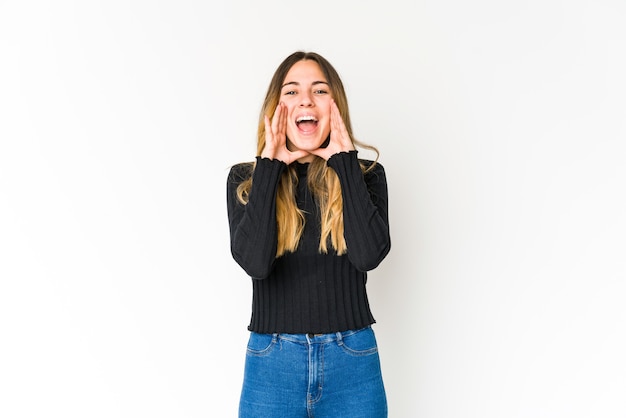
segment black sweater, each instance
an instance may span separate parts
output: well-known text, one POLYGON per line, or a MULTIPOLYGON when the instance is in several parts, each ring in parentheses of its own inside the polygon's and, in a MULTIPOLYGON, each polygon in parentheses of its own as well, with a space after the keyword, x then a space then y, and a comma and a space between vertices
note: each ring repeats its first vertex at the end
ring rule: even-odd
MULTIPOLYGON (((276 258, 277 238, 276 215, 276 192, 281 175, 287 167, 284 162, 258 157, 248 202, 245 206, 236 199, 237 185, 251 175, 252 167, 250 163, 237 164, 231 168, 227 183, 227 205, 230 229, 232 255, 236 261, 252 278, 253 289, 252 316, 248 330, 261 333, 328 333, 362 328, 375 322, 370 310, 366 291, 367 271, 375 268, 389 252, 390 244, 386 177, 383 166, 377 162, 373 169, 364 174, 360 168, 356 151, 334 154, 327 163, 339 176, 343 199, 344 235, 347 246, 347 253, 339 257, 329 244, 328 254, 319 253, 320 221, 318 208, 306 184, 308 164, 293 163, 299 178, 296 199, 299 208, 305 211, 305 228, 297 251, 276 258)), ((360 160, 367 165, 373 162, 360 160)))

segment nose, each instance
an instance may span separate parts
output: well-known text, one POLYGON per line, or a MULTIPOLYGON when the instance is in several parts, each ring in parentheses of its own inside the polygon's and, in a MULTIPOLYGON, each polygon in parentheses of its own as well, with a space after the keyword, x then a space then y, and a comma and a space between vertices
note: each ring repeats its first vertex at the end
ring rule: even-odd
POLYGON ((307 91, 305 91, 300 94, 301 100, 299 106, 302 107, 309 107, 313 106, 313 102, 311 93, 307 91))

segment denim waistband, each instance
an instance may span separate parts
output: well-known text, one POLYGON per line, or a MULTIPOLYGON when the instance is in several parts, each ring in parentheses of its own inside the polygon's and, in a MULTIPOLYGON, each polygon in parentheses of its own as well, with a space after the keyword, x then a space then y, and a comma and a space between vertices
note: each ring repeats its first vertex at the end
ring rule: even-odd
POLYGON ((327 343, 336 341, 340 341, 344 338, 370 328, 370 326, 357 330, 351 330, 333 333, 315 334, 309 333, 301 334, 279 333, 272 334, 275 338, 293 342, 306 344, 317 343, 327 343))

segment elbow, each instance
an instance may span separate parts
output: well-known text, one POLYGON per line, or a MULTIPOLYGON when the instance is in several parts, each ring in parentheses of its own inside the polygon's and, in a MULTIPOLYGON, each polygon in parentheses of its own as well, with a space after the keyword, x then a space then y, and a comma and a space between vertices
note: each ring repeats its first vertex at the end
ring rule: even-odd
POLYGON ((380 265, 389 252, 391 248, 391 244, 389 240, 384 244, 380 246, 372 251, 362 253, 367 256, 360 257, 357 259, 351 259, 354 266, 360 271, 365 272, 370 271, 374 269, 380 265))
POLYGON ((231 253, 234 259, 237 263, 251 278, 256 279, 264 279, 268 277, 272 271, 273 263, 264 263, 254 258, 250 257, 244 252, 239 252, 232 248, 231 249, 231 253))

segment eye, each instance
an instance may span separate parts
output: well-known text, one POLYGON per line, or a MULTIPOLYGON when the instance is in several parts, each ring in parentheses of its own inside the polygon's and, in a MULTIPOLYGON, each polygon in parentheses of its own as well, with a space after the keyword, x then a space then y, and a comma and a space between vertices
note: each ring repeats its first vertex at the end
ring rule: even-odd
POLYGON ((327 90, 319 89, 317 90, 315 90, 314 93, 315 94, 321 95, 328 94, 328 91, 327 90))
POLYGON ((293 90, 288 90, 290 91, 286 91, 282 94, 285 95, 294 95, 297 93, 293 90))

